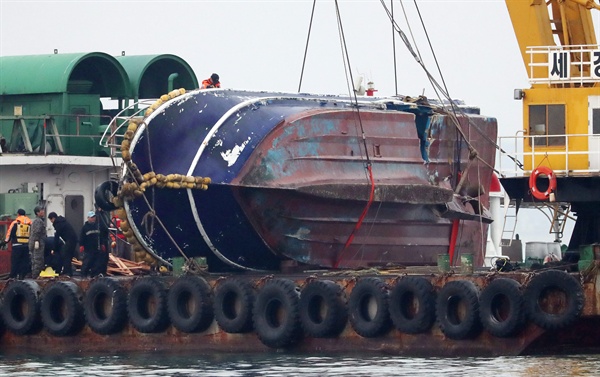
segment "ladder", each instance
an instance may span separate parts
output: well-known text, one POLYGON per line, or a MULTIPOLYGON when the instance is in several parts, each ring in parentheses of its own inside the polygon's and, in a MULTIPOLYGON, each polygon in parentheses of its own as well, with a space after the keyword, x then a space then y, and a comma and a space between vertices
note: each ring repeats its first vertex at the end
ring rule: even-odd
POLYGON ((555 235, 555 242, 559 242, 562 240, 563 234, 566 224, 567 219, 571 217, 569 216, 570 210, 570 204, 562 203, 552 203, 548 205, 552 212, 552 219, 550 228, 549 233, 555 235))
POLYGON ((505 247, 510 247, 514 238, 516 230, 517 224, 517 216, 518 210, 517 206, 516 199, 511 199, 506 192, 504 192, 503 205, 504 220, 503 225, 502 233, 501 242, 500 246, 505 247))

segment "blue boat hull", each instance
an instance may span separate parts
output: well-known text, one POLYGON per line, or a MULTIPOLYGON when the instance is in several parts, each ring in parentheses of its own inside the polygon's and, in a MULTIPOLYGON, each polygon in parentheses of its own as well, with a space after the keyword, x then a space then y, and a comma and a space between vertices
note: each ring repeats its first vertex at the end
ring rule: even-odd
MULTIPOLYGON (((336 97, 213 90, 199 90, 170 100, 145 118, 131 143, 131 159, 142 172, 208 177, 212 180, 207 191, 149 187, 143 196, 126 203, 129 220, 137 237, 148 251, 163 261, 184 254, 188 257, 205 256, 212 267, 258 270, 277 270, 284 259, 324 267, 353 267, 388 264, 435 264, 437 255, 450 249, 454 219, 460 219, 462 237, 457 245, 464 252, 480 252, 486 226, 475 220, 490 220, 454 194, 458 173, 467 167, 469 149, 447 117, 435 114, 431 107, 399 102, 364 101, 358 107, 347 99, 336 97)), ((473 143, 478 142, 493 167, 494 148, 484 148, 480 133, 496 134, 496 120, 479 116, 461 117, 473 143)), ((480 167, 477 185, 490 180, 492 169, 480 167)), ((487 206, 487 194, 479 192, 477 202, 487 206)))

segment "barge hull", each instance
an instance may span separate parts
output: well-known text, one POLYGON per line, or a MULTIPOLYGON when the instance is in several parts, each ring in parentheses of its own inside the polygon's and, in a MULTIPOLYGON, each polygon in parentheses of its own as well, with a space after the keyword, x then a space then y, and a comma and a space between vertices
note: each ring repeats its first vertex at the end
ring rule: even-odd
MULTIPOLYGON (((279 347, 267 344, 256 329, 243 333, 229 333, 223 330, 214 316, 205 328, 193 333, 183 332, 170 322, 164 328, 142 333, 133 323, 131 313, 120 331, 109 334, 99 334, 87 323, 69 335, 58 335, 49 329, 42 313, 42 319, 25 334, 19 335, 7 323, 8 308, 12 307, 13 315, 20 318, 19 310, 28 311, 21 300, 17 306, 7 298, 14 284, 23 282, 13 280, 1 283, 4 301, 2 311, 5 324, 0 340, 2 351, 53 354, 92 353, 112 353, 118 343, 119 352, 146 352, 207 354, 212 353, 248 353, 281 350, 304 353, 339 353, 350 354, 354 352, 426 357, 431 356, 439 357, 476 356, 488 357, 555 353, 582 353, 600 349, 600 309, 598 304, 595 273, 582 274, 559 271, 501 273, 484 271, 464 275, 457 267, 448 273, 440 274, 433 268, 417 267, 398 271, 381 271, 376 274, 367 274, 356 271, 335 275, 322 271, 273 275, 210 275, 203 278, 186 276, 178 277, 171 276, 103 278, 88 280, 56 278, 36 281, 28 280, 26 284, 37 287, 42 308, 47 292, 58 284, 77 284, 80 299, 84 302, 92 284, 108 279, 122 287, 129 297, 129 302, 135 285, 142 281, 154 280, 159 282, 167 296, 174 291, 174 284, 189 279, 204 279, 209 289, 206 299, 214 308, 215 313, 219 309, 214 300, 223 282, 244 280, 250 284, 258 296, 271 281, 286 280, 294 289, 291 294, 301 298, 307 285, 319 280, 334 282, 339 288, 349 319, 339 334, 324 338, 308 336, 298 316, 292 317, 299 336, 292 343, 279 347), (573 303, 568 297, 581 296, 582 307, 577 308, 577 317, 553 329, 543 328, 528 318, 517 332, 508 336, 495 336, 478 322, 473 324, 475 331, 472 335, 458 339, 448 334, 441 324, 439 307, 435 308, 436 321, 425 331, 418 333, 407 333, 399 330, 390 323, 381 334, 372 336, 359 335, 353 312, 353 295, 358 285, 366 281, 378 282, 386 304, 376 303, 376 311, 385 310, 387 315, 388 306, 394 305, 392 292, 399 282, 409 278, 430 282, 434 295, 441 295, 449 283, 472 283, 479 300, 494 279, 507 279, 520 285, 525 295, 532 286, 544 280, 551 285, 544 300, 551 303, 552 310, 558 315, 573 303), (583 280, 582 285, 566 296, 548 280, 557 278, 578 285, 583 280)), ((150 300, 148 312, 150 316, 159 305, 160 298, 150 300)), ((69 309, 59 305, 54 308, 56 313, 67 313, 69 309)), ((481 300, 477 305, 477 310, 484 304, 481 300)), ((253 296, 254 305, 259 301, 253 296)), ((253 319, 258 315, 255 308, 253 319)))

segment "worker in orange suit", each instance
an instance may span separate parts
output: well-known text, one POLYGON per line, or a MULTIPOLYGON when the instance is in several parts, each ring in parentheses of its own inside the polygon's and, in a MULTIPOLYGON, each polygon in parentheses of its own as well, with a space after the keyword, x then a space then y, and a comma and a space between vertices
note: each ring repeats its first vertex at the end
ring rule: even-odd
POLYGON ((207 79, 202 81, 202 84, 201 89, 214 88, 219 88, 221 87, 219 79, 219 75, 215 73, 213 73, 210 78, 207 79))
POLYGON ((24 209, 18 209, 16 218, 10 225, 8 229, 4 240, 0 241, 0 247, 4 247, 10 241, 12 245, 11 258, 11 266, 9 278, 23 279, 31 273, 31 264, 29 254, 29 245, 30 229, 32 222, 30 218, 26 216, 26 213, 24 209))

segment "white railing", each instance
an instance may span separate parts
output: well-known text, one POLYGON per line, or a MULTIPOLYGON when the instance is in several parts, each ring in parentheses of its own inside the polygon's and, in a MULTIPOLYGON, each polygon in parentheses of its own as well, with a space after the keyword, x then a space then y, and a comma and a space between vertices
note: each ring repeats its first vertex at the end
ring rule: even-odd
POLYGON ((529 80, 531 84, 587 84, 600 82, 600 45, 566 45, 564 46, 538 46, 528 47, 526 51, 530 58, 529 65, 529 80))
POLYGON ((498 145, 506 154, 499 151, 496 160, 496 168, 501 176, 507 177, 526 176, 531 174, 531 169, 525 170, 519 166, 526 161, 531 161, 531 167, 535 168, 539 165, 545 165, 551 167, 557 176, 586 175, 600 175, 600 135, 582 134, 542 135, 524 135, 522 129, 514 136, 498 137, 498 145), (564 138, 566 144, 557 146, 535 145, 534 139, 564 138), (583 155, 588 168, 582 169, 582 158, 576 158, 583 155), (531 151, 524 151, 524 145, 531 145, 531 151))

